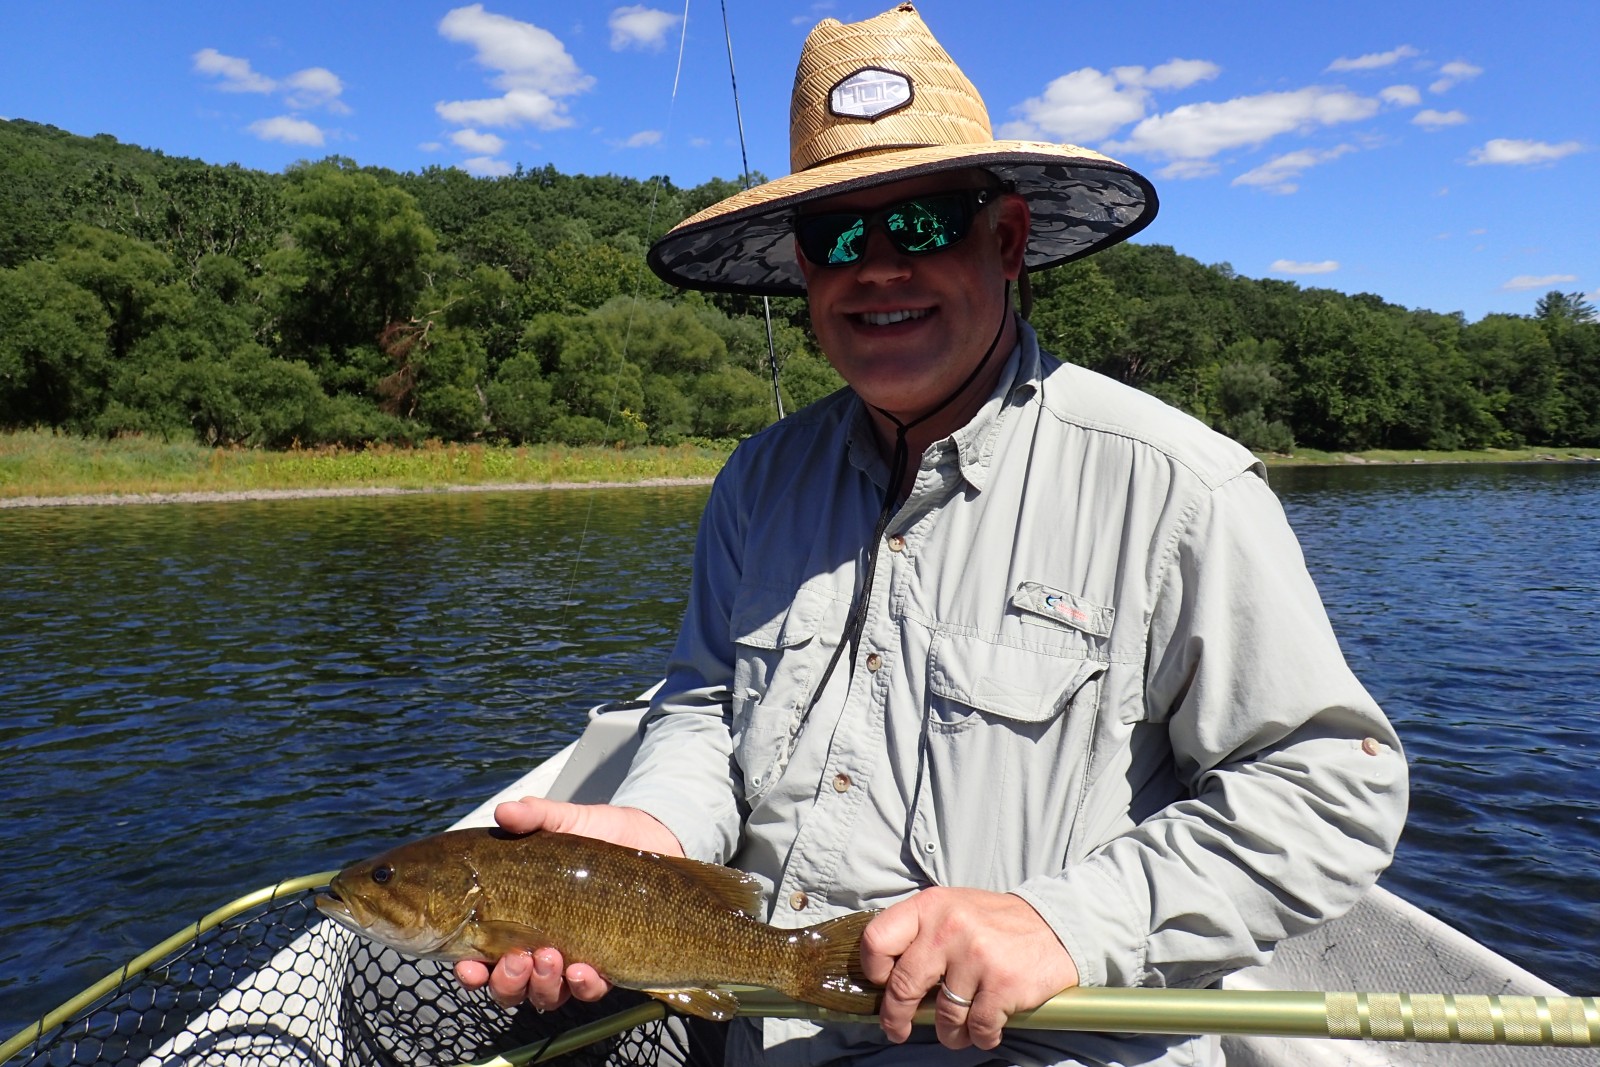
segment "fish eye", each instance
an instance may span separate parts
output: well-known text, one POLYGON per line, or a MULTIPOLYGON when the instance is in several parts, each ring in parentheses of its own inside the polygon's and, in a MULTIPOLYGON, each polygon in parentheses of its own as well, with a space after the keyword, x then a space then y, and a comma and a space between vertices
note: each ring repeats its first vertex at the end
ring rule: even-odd
POLYGON ((374 882, 380 885, 387 884, 391 879, 393 875, 393 868, 387 865, 376 867, 372 872, 371 876, 374 882))

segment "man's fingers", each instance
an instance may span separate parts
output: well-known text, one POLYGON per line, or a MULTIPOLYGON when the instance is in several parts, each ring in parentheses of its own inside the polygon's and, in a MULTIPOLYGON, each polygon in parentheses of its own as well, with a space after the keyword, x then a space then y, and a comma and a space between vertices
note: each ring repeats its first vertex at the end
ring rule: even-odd
POLYGON ((572 996, 580 1001, 591 1002, 598 1000, 611 991, 611 984, 603 978, 588 964, 575 963, 566 968, 565 979, 572 996))
POLYGON ((964 1048, 974 1043, 969 1034, 970 1017, 977 997, 975 976, 954 973, 946 975, 935 987, 935 1029, 941 1044, 952 1049, 964 1048))
POLYGON ((490 975, 489 969, 484 963, 474 960, 458 961, 454 967, 454 971, 459 981, 469 990, 476 990, 488 983, 490 975))
POLYGON ((529 979, 532 972, 532 956, 526 952, 515 952, 502 957, 495 965, 490 973, 488 987, 492 998, 503 1007, 514 1007, 528 997, 529 979))
POLYGON ((899 958, 915 940, 919 927, 918 912, 909 900, 892 906, 876 915, 864 929, 861 940, 861 962, 864 975, 875 984, 886 985, 899 958))
POLYGON ((537 797, 529 796, 516 801, 503 802, 496 807, 494 817, 499 827, 514 833, 528 833, 542 829, 563 830, 563 821, 570 821, 570 816, 560 809, 573 807, 537 797))
POLYGON ((527 999, 538 1009, 542 1011, 555 1009, 565 1002, 569 994, 563 986, 563 975, 564 960, 559 952, 551 948, 543 948, 534 953, 532 961, 532 973, 527 982, 527 999))

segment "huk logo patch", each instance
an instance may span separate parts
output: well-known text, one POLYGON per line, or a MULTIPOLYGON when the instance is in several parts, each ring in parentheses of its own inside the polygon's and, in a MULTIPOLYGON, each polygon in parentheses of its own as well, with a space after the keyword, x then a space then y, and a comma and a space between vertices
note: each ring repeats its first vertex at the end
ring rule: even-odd
POLYGON ((878 68, 864 68, 839 81, 830 92, 830 111, 840 116, 875 120, 911 104, 913 92, 910 80, 903 74, 878 68))

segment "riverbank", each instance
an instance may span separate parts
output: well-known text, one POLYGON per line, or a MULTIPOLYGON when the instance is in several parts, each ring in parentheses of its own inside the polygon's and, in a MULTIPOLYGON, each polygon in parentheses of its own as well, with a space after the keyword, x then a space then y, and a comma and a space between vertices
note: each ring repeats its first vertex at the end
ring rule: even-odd
MULTIPOLYGON (((722 468, 732 443, 625 449, 600 447, 447 445, 435 442, 415 448, 301 449, 277 452, 209 447, 132 437, 108 441, 32 431, 0 435, 0 508, 92 504, 173 503, 307 497, 705 484, 722 468)), ((1374 451, 1359 453, 1332 453, 1309 450, 1261 456, 1268 466, 1459 463, 1598 462, 1600 448, 1538 448, 1447 452, 1374 451)))
POLYGON ((0 435, 0 508, 73 504, 192 502, 339 495, 389 495, 420 492, 543 489, 638 485, 698 484, 709 481, 720 470, 731 449, 731 444, 622 449, 601 447, 448 445, 435 442, 415 448, 392 447, 299 449, 280 452, 210 448, 194 444, 130 438, 107 441, 33 432, 0 435))

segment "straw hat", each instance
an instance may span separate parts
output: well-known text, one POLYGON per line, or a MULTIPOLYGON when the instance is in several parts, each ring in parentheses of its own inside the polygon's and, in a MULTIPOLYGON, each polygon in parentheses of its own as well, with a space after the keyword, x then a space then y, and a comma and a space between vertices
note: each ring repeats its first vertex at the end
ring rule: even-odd
POLYGON ((976 89, 937 41, 909 2, 881 15, 852 25, 824 19, 809 34, 799 59, 791 105, 791 174, 734 195, 680 223, 649 250, 649 264, 661 278, 676 287, 764 295, 800 295, 806 290, 793 247, 791 221, 798 207, 816 199, 934 173, 978 167, 990 171, 1028 198, 1033 220, 1024 263, 1031 272, 1080 258, 1132 236, 1155 218, 1158 198, 1148 180, 1120 163, 1081 147, 1043 142, 994 139, 986 108, 976 89))

